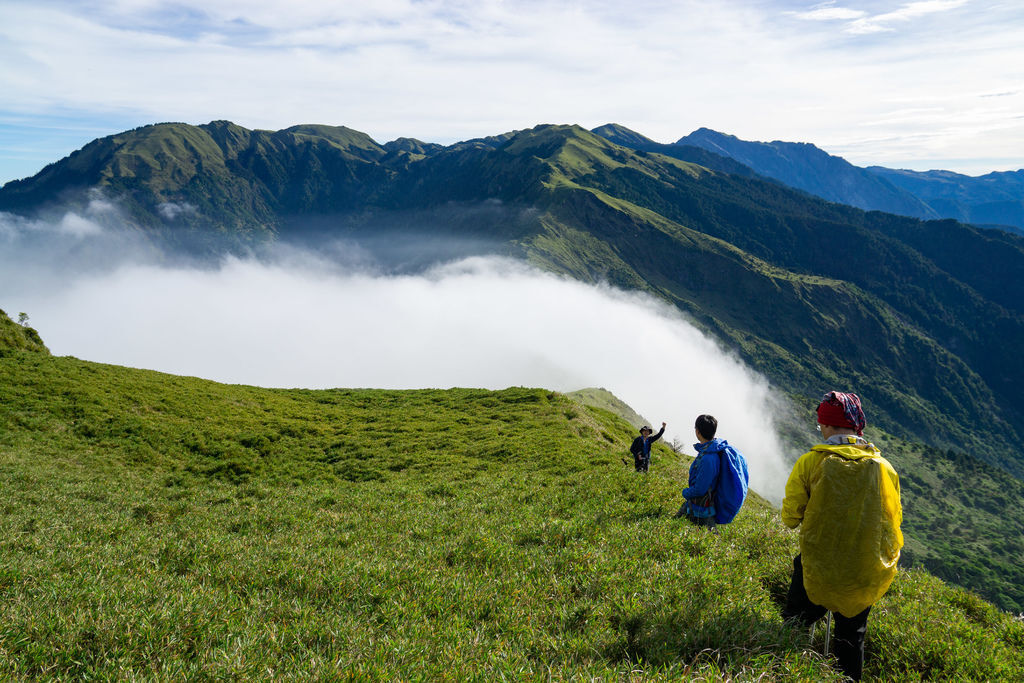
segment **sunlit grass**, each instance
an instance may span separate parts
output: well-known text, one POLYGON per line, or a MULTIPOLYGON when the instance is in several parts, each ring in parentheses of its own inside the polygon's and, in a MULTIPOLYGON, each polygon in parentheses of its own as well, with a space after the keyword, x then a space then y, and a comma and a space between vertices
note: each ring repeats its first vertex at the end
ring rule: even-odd
MULTIPOLYGON (((650 475, 639 476, 620 462, 634 433, 631 426, 606 411, 586 408, 547 390, 305 391, 262 390, 21 353, 0 360, 0 676, 10 679, 222 678, 516 680, 828 680, 836 676, 806 632, 785 627, 778 614, 796 544, 769 506, 755 497, 734 523, 715 536, 673 518, 688 461, 659 444, 650 475)), ((917 572, 902 574, 872 615, 867 672, 870 677, 1006 680, 1022 676, 1023 625, 968 594, 917 572)))

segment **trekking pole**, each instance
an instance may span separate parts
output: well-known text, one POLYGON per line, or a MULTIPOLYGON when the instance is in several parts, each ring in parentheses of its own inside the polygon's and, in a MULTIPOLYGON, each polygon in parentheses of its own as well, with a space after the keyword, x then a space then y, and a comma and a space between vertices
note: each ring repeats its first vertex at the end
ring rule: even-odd
POLYGON ((825 639, 824 654, 827 658, 829 654, 830 638, 831 638, 832 622, 833 615, 831 611, 829 611, 827 617, 827 621, 825 639))

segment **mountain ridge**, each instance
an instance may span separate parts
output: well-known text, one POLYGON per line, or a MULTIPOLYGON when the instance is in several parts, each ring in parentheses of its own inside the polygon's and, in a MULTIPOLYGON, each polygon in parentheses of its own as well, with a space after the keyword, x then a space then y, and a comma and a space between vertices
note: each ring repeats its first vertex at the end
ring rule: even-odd
POLYGON ((844 159, 829 154, 810 143, 774 142, 750 142, 706 128, 701 128, 681 138, 675 143, 697 146, 736 160, 752 168, 758 173, 826 199, 868 210, 877 210, 925 219, 939 219, 940 215, 914 195, 867 171, 851 164, 844 159))
POLYGON ((867 170, 914 194, 933 207, 939 215, 960 221, 986 226, 990 225, 995 227, 1010 226, 1020 234, 1024 234, 1024 170, 988 173, 977 177, 946 171, 938 170, 919 172, 871 166, 867 170))
POLYGON ((24 210, 26 197, 58 197, 99 188, 117 197, 139 229, 175 246, 193 240, 215 253, 227 246, 296 238, 309 233, 376 239, 399 233, 405 240, 459 238, 587 281, 645 290, 669 301, 789 394, 815 394, 821 383, 875 387, 873 408, 890 430, 942 447, 961 447, 980 434, 974 425, 993 424, 983 434, 1016 456, 1000 465, 1024 473, 1024 450, 1017 446, 1024 423, 1013 404, 1015 378, 1024 376, 1021 360, 1011 350, 1024 342, 1024 241, 950 222, 927 223, 830 204, 769 181, 714 169, 656 151, 632 150, 578 126, 551 124, 437 149, 408 143, 416 154, 397 155, 357 131, 342 127, 302 125, 276 132, 248 131, 226 121, 202 125, 158 124, 96 141, 30 180, 0 188, 0 210, 24 210), (843 332, 852 326, 877 341, 866 346, 843 332), (976 269, 961 249, 975 259, 991 260, 998 269, 976 269), (192 208, 176 212, 160 211, 167 204, 192 208), (829 259, 831 252, 856 255, 849 259, 829 259), (948 234, 942 243, 933 239, 936 229, 948 234))
POLYGON ((985 227, 993 227, 1021 234, 1024 230, 1024 171, 996 172, 974 177, 948 171, 919 172, 874 166, 863 168, 852 165, 843 158, 829 154, 812 144, 780 141, 764 142, 747 141, 706 128, 701 128, 678 140, 677 144, 698 146, 746 165, 759 174, 826 199, 866 210, 875 210, 926 219, 948 218, 985 227))

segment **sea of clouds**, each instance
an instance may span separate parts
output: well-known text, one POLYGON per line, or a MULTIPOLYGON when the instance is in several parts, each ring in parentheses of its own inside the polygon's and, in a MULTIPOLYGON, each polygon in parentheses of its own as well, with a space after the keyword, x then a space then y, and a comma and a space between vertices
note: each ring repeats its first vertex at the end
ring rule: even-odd
POLYGON ((170 259, 135 233, 117 227, 117 206, 97 199, 87 209, 48 220, 30 220, 0 213, 0 307, 14 317, 23 310, 54 354, 233 383, 273 387, 442 388, 532 386, 564 391, 604 386, 655 424, 668 423, 666 438, 679 442, 692 455, 693 421, 702 412, 717 416, 722 436, 747 455, 754 489, 775 501, 780 501, 787 471, 773 421, 783 407, 769 384, 691 325, 677 310, 650 296, 587 284, 543 272, 515 260, 484 256, 445 261, 415 272, 394 274, 374 265, 373 255, 357 244, 334 242, 321 248, 280 246, 255 255, 226 257, 215 263, 191 263, 170 259))

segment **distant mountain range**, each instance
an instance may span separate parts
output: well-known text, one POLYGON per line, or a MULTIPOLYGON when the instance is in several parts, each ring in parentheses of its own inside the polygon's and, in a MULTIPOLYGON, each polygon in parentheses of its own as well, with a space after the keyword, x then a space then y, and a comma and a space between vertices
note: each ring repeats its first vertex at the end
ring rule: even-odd
POLYGON ((323 236, 355 238, 385 248, 394 268, 413 268, 439 258, 474 253, 500 253, 522 257, 543 268, 582 280, 647 291, 670 302, 791 396, 811 401, 824 389, 841 386, 864 393, 870 414, 891 433, 938 447, 965 452, 1024 475, 1024 417, 1019 402, 1024 363, 1024 239, 1003 231, 985 231, 954 221, 924 221, 830 203, 757 176, 749 167, 695 145, 659 145, 618 126, 601 127, 596 134, 576 126, 548 125, 442 147, 404 138, 380 145, 364 133, 342 127, 303 125, 279 131, 249 130, 224 120, 204 125, 156 124, 97 140, 32 177, 0 188, 0 211, 43 217, 86 205, 97 191, 118 203, 124 221, 162 245, 213 255, 274 240, 320 240, 323 236))
POLYGON ((1011 172, 995 172, 976 177, 938 170, 923 172, 889 169, 872 165, 867 170, 897 186, 910 192, 923 201, 940 216, 980 225, 990 225, 998 227, 1011 226, 1024 234, 1024 169, 1011 172))
MULTIPOLYGON (((840 157, 830 155, 812 144, 775 141, 771 142, 750 142, 702 127, 693 133, 678 140, 676 144, 685 147, 695 146, 734 160, 749 167, 758 174, 829 200, 867 210, 874 210, 927 219, 950 218, 977 225, 999 227, 1024 234, 1024 169, 1011 172, 997 172, 975 177, 944 171, 920 172, 890 169, 878 166, 863 168, 855 166, 840 157)), ((617 143, 631 146, 628 132, 617 135, 617 143)), ((635 148, 645 148, 641 142, 635 148)))

